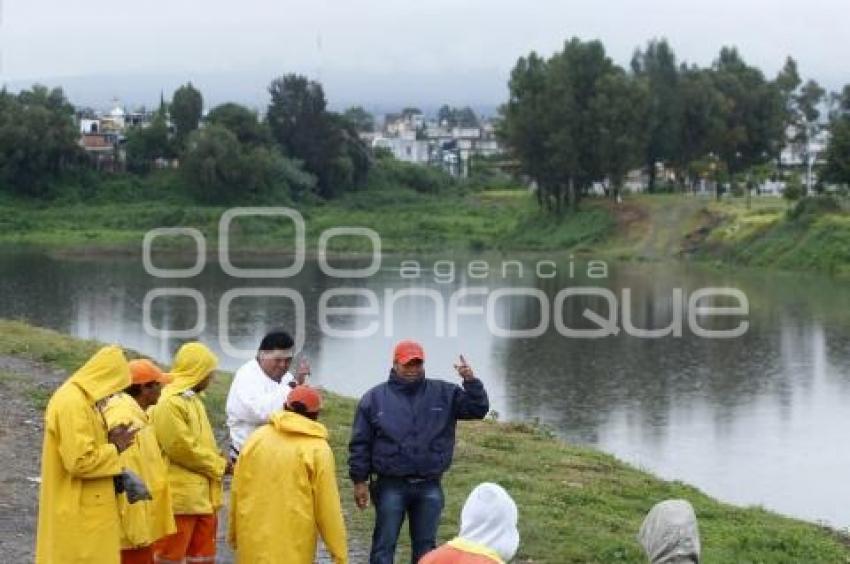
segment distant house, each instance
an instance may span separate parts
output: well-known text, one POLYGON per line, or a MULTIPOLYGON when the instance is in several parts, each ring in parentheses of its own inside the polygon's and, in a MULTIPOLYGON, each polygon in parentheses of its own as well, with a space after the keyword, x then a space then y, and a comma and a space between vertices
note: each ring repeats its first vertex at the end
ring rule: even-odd
POLYGON ((94 133, 84 133, 79 140, 79 144, 86 153, 97 170, 115 171, 120 166, 117 157, 117 139, 114 134, 94 133))
POLYGON ((829 129, 824 125, 818 125, 814 134, 807 145, 793 141, 797 136, 797 129, 793 126, 789 126, 786 131, 786 138, 787 142, 780 155, 780 164, 784 167, 804 167, 808 164, 806 160, 808 152, 813 158, 815 164, 823 164, 827 147, 829 142, 829 129))
POLYGON ((417 164, 427 164, 429 161, 429 146, 427 140, 419 140, 406 137, 376 137, 372 143, 372 148, 381 148, 389 150, 397 160, 417 164))
POLYGON ((425 120, 424 115, 417 110, 409 109, 400 113, 385 114, 383 133, 370 139, 373 147, 382 147, 388 149, 397 159, 418 164, 428 164, 439 167, 456 176, 464 176, 468 173, 471 159, 475 156, 495 156, 504 152, 496 136, 494 123, 484 120, 477 127, 450 127, 447 122, 439 123, 435 120, 425 120))
MULTIPOLYGON (((118 170, 125 164, 124 146, 127 131, 133 128, 150 126, 156 114, 143 108, 137 111, 127 112, 117 98, 112 100, 111 109, 105 112, 98 112, 89 108, 80 108, 76 112, 80 135, 79 144, 90 158, 96 169, 113 171, 118 170)), ((173 166, 170 162, 167 166, 173 166)))
POLYGON ((424 126, 424 117, 421 112, 408 110, 400 114, 386 114, 384 120, 384 131, 387 137, 397 137, 416 138, 417 134, 424 126))
POLYGON ((101 132, 123 133, 126 126, 126 117, 124 109, 119 104, 117 99, 113 99, 113 108, 106 114, 100 118, 100 128, 101 132))
POLYGON ((80 130, 80 134, 95 134, 101 131, 100 118, 82 118, 79 120, 80 130))
POLYGON ((773 180, 769 179, 758 186, 757 194, 761 195, 770 196, 781 196, 784 192, 786 184, 783 180, 773 180))

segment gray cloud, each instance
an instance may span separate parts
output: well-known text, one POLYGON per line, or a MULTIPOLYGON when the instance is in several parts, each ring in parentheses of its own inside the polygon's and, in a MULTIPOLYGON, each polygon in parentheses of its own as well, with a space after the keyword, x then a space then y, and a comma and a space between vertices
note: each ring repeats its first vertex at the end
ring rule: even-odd
POLYGON ((803 4, 786 0, 719 0, 697 3, 668 0, 612 0, 596 3, 549 0, 502 1, 458 0, 317 0, 310 2, 247 0, 236 2, 185 0, 109 1, 3 0, 0 42, 3 81, 16 86, 35 79, 66 85, 73 101, 101 105, 116 95, 129 103, 155 103, 162 88, 168 94, 178 84, 191 78, 203 88, 210 103, 229 98, 256 105, 265 104, 264 87, 273 76, 293 70, 321 79, 334 106, 355 102, 376 105, 411 103, 426 105, 447 102, 494 106, 504 99, 506 78, 517 57, 533 50, 549 55, 571 36, 602 40, 617 63, 626 65, 634 49, 653 37, 667 37, 682 60, 709 65, 722 45, 737 45, 747 60, 773 76, 789 53, 798 60, 802 74, 835 89, 850 79, 838 46, 844 44, 850 13, 846 0, 811 0, 803 4))

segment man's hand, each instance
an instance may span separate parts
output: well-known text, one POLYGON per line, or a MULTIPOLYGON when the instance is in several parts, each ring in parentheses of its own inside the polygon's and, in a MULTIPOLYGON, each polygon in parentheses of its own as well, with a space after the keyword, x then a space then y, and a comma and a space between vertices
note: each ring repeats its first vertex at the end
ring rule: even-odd
POLYGON ((354 484, 354 499, 357 506, 360 510, 367 509, 369 502, 369 491, 368 486, 366 482, 358 482, 354 484))
POLYGON ((294 377, 297 385, 303 385, 310 374, 311 373, 311 369, 309 361, 307 358, 302 356, 299 361, 297 369, 294 377))
POLYGON ((455 364, 454 367, 458 374, 462 379, 467 380, 474 378, 474 374, 472 368, 467 364, 466 360, 462 354, 459 357, 459 364, 455 364))
POLYGON ((125 424, 119 424, 108 432, 108 442, 109 442, 115 445, 119 453, 120 453, 127 449, 132 443, 136 434, 140 429, 131 429, 129 425, 125 424))

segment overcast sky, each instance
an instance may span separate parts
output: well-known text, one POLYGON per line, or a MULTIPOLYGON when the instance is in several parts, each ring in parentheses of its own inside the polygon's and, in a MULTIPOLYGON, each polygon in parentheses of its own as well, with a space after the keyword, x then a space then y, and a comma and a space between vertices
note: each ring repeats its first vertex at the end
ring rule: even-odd
POLYGON ((115 95, 128 104, 157 102, 161 88, 167 95, 180 83, 190 79, 201 87, 208 105, 231 99, 259 107, 266 103, 265 86, 275 75, 295 71, 321 79, 333 107, 359 103, 374 108, 407 103, 430 107, 443 101, 492 108, 505 99, 507 75, 518 57, 534 50, 549 56, 568 38, 601 39, 616 62, 626 66, 634 49, 654 37, 667 37, 681 60, 708 66, 722 45, 736 45, 747 60, 773 77, 789 53, 797 59, 804 78, 813 77, 832 90, 850 81, 850 59, 846 57, 850 23, 850 0, 717 0, 696 2, 677 0, 605 0, 601 2, 564 0, 237 0, 0 0, 0 78, 13 87, 35 80, 64 85, 73 103, 104 105, 115 95))

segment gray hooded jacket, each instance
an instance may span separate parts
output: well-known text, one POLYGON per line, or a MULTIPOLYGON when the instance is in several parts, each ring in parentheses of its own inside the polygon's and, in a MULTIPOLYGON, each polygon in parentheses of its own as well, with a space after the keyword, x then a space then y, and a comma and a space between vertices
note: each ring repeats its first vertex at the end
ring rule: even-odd
POLYGON ((651 564, 698 564, 700 557, 700 542, 696 517, 693 508, 690 503, 684 500, 668 500, 656 504, 650 511, 643 522, 638 535, 638 540, 646 552, 651 564))

